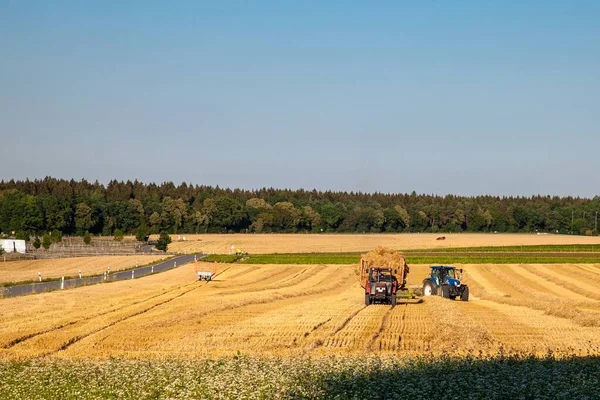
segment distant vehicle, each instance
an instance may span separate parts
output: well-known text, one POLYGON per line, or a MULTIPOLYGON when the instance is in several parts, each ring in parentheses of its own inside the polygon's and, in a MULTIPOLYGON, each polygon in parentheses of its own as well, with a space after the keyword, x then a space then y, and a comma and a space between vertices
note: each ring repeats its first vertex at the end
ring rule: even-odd
POLYGON ((444 298, 448 298, 454 300, 459 297, 461 301, 468 301, 469 297, 469 289, 467 285, 461 283, 462 268, 457 270, 454 266, 431 266, 430 276, 423 281, 423 294, 426 296, 438 295, 444 298))
POLYGON ((200 281, 204 280, 207 281, 211 281, 213 274, 212 272, 206 271, 197 271, 198 279, 200 281))

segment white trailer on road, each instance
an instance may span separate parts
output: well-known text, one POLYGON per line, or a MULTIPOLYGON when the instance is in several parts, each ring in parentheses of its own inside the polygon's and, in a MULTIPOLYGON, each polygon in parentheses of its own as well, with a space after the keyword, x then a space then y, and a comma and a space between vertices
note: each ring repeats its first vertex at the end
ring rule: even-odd
POLYGON ((19 253, 26 254, 26 244, 25 240, 9 239, 0 239, 0 245, 4 251, 4 252, 9 253, 19 253))

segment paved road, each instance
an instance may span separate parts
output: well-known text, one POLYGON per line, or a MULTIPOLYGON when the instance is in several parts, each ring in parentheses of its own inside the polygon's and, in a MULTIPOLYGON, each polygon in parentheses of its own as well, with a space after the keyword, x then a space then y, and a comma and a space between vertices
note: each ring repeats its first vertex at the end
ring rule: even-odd
POLYGON ((194 260, 195 255, 181 255, 156 264, 125 271, 115 272, 108 275, 105 280, 104 276, 99 276, 70 279, 65 279, 64 283, 60 280, 56 281, 35 283, 5 287, 0 289, 0 295, 3 297, 13 297, 22 295, 33 294, 58 290, 62 288, 67 289, 106 282, 133 279, 169 270, 188 263, 194 260))

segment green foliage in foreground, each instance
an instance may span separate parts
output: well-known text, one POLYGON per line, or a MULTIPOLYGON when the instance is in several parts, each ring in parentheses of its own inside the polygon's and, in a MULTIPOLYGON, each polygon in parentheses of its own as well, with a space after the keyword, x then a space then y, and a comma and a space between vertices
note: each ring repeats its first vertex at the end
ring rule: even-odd
POLYGON ((216 254, 212 255, 209 255, 200 259, 199 261, 208 262, 229 263, 233 263, 238 261, 243 258, 241 257, 243 256, 235 255, 227 255, 216 254))
POLYGON ((503 357, 485 360, 471 358, 455 359, 446 357, 413 359, 334 357, 327 358, 263 359, 237 356, 218 360, 131 361, 81 362, 47 360, 0 362, 0 398, 55 399, 256 399, 383 399, 392 398, 421 399, 437 398, 460 399, 596 399, 600 390, 600 357, 573 358, 558 360, 550 357, 545 359, 503 357))
MULTIPOLYGON (((512 255, 492 254, 471 255, 451 254, 442 256, 438 255, 412 255, 408 252, 406 255, 407 263, 412 264, 554 264, 587 263, 600 263, 600 258, 582 257, 575 255, 571 257, 564 257, 548 255, 538 255, 529 253, 512 255)), ((246 259, 240 262, 247 264, 357 264, 360 260, 360 253, 300 253, 298 254, 273 254, 251 255, 246 259)))

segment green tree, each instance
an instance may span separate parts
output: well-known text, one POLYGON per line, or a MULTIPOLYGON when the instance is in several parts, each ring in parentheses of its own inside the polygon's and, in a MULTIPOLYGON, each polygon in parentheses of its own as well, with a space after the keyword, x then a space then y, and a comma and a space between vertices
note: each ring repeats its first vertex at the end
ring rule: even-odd
POLYGON ((219 196, 212 199, 212 204, 209 203, 210 209, 210 225, 213 231, 221 232, 226 231, 238 231, 243 228, 247 228, 247 215, 245 205, 232 197, 223 196, 219 196))
POLYGON ((155 212, 150 215, 149 220, 151 228, 151 233, 158 233, 160 229, 162 220, 160 214, 157 212, 155 212))
POLYGON ((383 210, 384 219, 384 223, 381 229, 386 232, 396 232, 401 231, 404 227, 404 223, 398 211, 394 208, 387 208, 383 210))
POLYGON ((124 237, 124 233, 120 229, 116 229, 114 232, 114 240, 117 241, 122 242, 124 237))
POLYGON ((182 199, 174 199, 168 196, 163 199, 162 206, 163 211, 161 215, 163 226, 167 229, 175 233, 177 233, 182 225, 186 210, 185 208, 185 204, 182 199))
POLYGON ((342 205, 338 203, 333 203, 328 201, 323 203, 319 210, 319 213, 326 228, 330 231, 335 231, 344 219, 345 211, 342 205))
POLYGON ((136 199, 130 199, 129 202, 129 206, 130 208, 137 217, 138 220, 138 224, 144 224, 144 208, 143 204, 140 200, 136 199))
POLYGON ((58 243, 62 242, 62 232, 56 229, 54 229, 50 234, 50 239, 52 243, 58 243))
POLYGON ((162 231, 155 247, 159 250, 167 252, 168 246, 172 241, 172 240, 168 233, 163 231, 163 233, 162 231))
POLYGON ((41 246, 41 242, 39 238, 39 237, 36 236, 33 242, 33 246, 35 249, 39 249, 41 246))
POLYGON ((84 235, 84 239, 83 237, 84 242, 86 245, 90 245, 92 240, 91 237, 90 232, 86 230, 85 234, 84 235))
POLYGON ((40 205, 43 211, 44 219, 44 229, 51 230, 55 229, 60 230, 64 229, 68 226, 73 211, 68 201, 58 196, 44 195, 40 195, 40 205))
POLYGON ((427 228, 429 224, 429 220, 427 215, 424 211, 420 210, 419 210, 411 217, 412 223, 411 227, 413 230, 413 232, 424 232, 427 228))
POLYGON ((92 210, 86 203, 82 202, 77 205, 75 211, 75 225, 78 230, 89 230, 93 225, 92 214, 92 210))
POLYGON ((22 201, 23 205, 23 216, 22 225, 23 229, 27 232, 37 232, 43 230, 43 215, 42 210, 36 198, 36 197, 29 195, 22 201))
POLYGON ((145 224, 141 224, 136 231, 136 240, 142 242, 147 240, 148 231, 146 226, 145 224))
POLYGON ((45 234, 43 235, 42 244, 43 248, 47 250, 49 249, 52 243, 52 242, 51 238, 49 234, 45 234))
POLYGON ((401 205, 397 205, 395 206, 394 207, 395 211, 397 212, 401 221, 400 225, 402 228, 402 230, 408 230, 410 226, 411 219, 409 214, 407 210, 402 206, 401 205))
POLYGON ((27 231, 18 231, 15 236, 16 239, 21 240, 30 241, 30 237, 27 231))
POLYGON ((303 229, 310 231, 316 231, 321 225, 322 219, 319 213, 315 211, 312 207, 308 206, 304 206, 302 209, 302 213, 301 220, 300 224, 303 229))
POLYGON ((301 219, 302 212, 294 207, 294 205, 290 202, 279 202, 274 205, 273 210, 274 213, 276 226, 278 231, 291 232, 296 232, 301 219))

